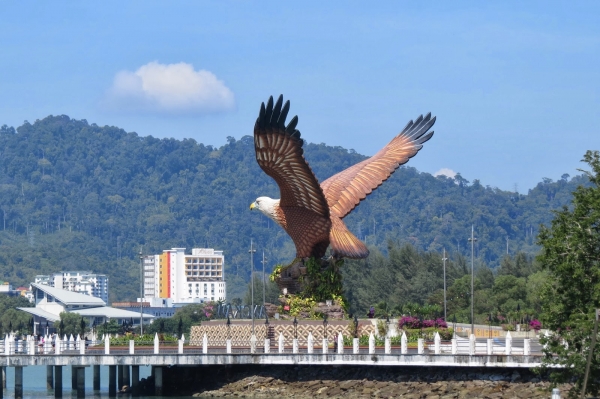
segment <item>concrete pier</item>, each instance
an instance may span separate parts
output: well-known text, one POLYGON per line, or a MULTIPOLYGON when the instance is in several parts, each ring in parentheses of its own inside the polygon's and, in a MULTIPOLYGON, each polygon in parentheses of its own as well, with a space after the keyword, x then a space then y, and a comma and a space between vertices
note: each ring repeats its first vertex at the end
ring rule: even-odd
POLYGON ((84 398, 85 396, 85 368, 83 367, 78 367, 76 368, 77 376, 77 397, 80 398, 84 398))
POLYGON ((117 366, 113 365, 112 365, 110 366, 109 367, 109 380, 108 378, 109 397, 116 397, 116 370, 117 366))
POLYGON ((117 390, 119 390, 120 391, 124 384, 124 366, 122 365, 118 365, 117 368, 117 390))
POLYGON ((163 392, 163 368, 160 366, 153 366, 152 368, 154 372, 155 390, 155 396, 162 396, 163 392))
POLYGON ((130 376, 130 366, 126 365, 124 366, 123 367, 123 385, 127 385, 127 386, 131 387, 130 376))
POLYGON ((23 399, 23 367, 21 366, 15 366, 15 399, 23 399))
POLYGON ((101 386, 100 366, 98 365, 94 365, 93 368, 93 390, 95 391, 99 391, 101 386))
POLYGON ((139 388, 139 366, 131 366, 131 375, 132 379, 131 384, 132 392, 132 396, 137 397, 141 396, 140 395, 139 388))
POLYGON ((46 366, 47 380, 46 378, 47 389, 50 390, 54 388, 54 373, 53 366, 49 365, 50 366, 46 366))
POLYGON ((62 379, 62 366, 53 366, 55 367, 54 372, 54 388, 55 398, 62 398, 63 394, 62 379))
POLYGON ((76 371, 77 366, 71 366, 71 387, 72 391, 75 391, 77 388, 77 369, 76 371))

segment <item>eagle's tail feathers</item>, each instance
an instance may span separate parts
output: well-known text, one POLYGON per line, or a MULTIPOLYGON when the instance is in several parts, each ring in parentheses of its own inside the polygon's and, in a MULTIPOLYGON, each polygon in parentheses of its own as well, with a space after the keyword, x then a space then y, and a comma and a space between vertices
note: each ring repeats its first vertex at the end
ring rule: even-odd
POLYGON ((344 257, 354 259, 361 259, 365 258, 369 255, 369 251, 365 244, 362 242, 348 230, 346 226, 341 219, 336 218, 332 218, 332 226, 330 232, 330 243, 333 256, 339 258, 344 257))

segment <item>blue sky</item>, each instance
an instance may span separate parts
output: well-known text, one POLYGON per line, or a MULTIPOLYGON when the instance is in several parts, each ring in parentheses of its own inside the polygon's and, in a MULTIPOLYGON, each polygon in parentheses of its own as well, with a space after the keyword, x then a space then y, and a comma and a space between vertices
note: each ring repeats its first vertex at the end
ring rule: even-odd
POLYGON ((600 1, 564 2, 334 2, 199 2, 110 2, 21 2, 0 2, 0 50, 0 124, 15 126, 51 115, 63 114, 100 125, 113 125, 145 136, 187 138, 218 146, 225 144, 227 135, 238 139, 251 133, 261 101, 281 93, 291 101, 291 114, 301 118, 298 127, 307 141, 345 147, 370 156, 386 144, 411 119, 430 111, 437 116, 434 136, 408 165, 432 174, 444 168, 460 173, 469 180, 479 179, 485 185, 524 192, 545 177, 557 180, 563 173, 576 174, 585 150, 600 149, 600 1))

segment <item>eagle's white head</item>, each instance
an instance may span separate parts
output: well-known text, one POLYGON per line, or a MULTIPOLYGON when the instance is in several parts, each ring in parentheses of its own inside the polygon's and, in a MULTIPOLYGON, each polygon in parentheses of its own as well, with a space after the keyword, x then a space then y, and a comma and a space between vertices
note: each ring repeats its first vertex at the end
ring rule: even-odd
POLYGON ((280 225, 280 222, 276 218, 275 212, 275 208, 279 205, 280 199, 274 199, 267 197, 258 197, 250 206, 251 211, 256 208, 265 215, 273 220, 280 225))

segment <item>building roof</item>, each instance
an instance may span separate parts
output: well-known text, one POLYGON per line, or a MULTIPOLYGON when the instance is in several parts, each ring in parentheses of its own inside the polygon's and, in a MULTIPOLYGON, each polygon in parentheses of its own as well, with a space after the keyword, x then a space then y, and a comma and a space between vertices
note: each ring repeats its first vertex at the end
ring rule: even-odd
MULTIPOLYGON (((128 318, 139 318, 141 313, 105 306, 99 307, 84 309, 76 309, 69 312, 78 314, 82 316, 91 317, 96 317, 119 318, 123 319, 128 318)), ((150 314, 144 313, 142 318, 149 319, 155 318, 150 314)))
POLYGON ((43 284, 31 283, 31 286, 47 293, 66 305, 74 305, 97 306, 105 306, 106 304, 102 299, 92 296, 70 291, 48 286, 43 284))
POLYGON ((47 320, 51 322, 54 322, 60 320, 60 316, 50 313, 39 308, 33 307, 17 307, 18 310, 21 310, 39 317, 45 318, 47 320))

